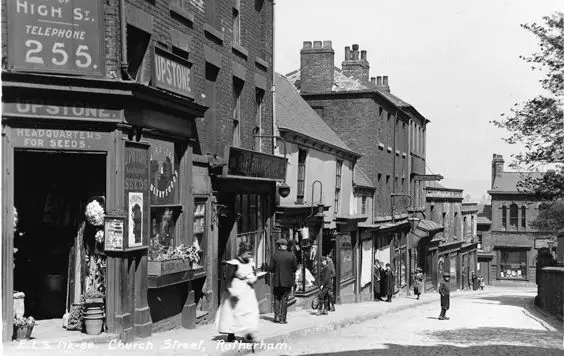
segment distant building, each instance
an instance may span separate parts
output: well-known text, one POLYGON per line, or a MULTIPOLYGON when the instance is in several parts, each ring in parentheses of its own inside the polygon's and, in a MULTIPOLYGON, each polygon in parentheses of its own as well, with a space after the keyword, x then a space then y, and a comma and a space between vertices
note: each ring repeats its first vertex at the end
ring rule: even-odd
POLYGON ((518 189, 518 182, 529 176, 539 174, 531 172, 504 172, 504 160, 502 155, 493 154, 492 165, 492 180, 491 189, 487 192, 492 196, 491 211, 491 237, 482 243, 493 253, 492 266, 492 273, 496 280, 535 281, 536 277, 536 259, 540 248, 551 247, 554 239, 548 232, 537 231, 531 227, 531 222, 537 217, 540 200, 532 194, 518 189))
POLYGON ((478 242, 478 261, 477 268, 478 274, 482 276, 486 284, 490 284, 492 280, 492 275, 491 266, 494 255, 491 243, 490 233, 491 227, 491 204, 479 204, 478 207, 477 230, 478 242))
POLYGON ((477 269, 477 225, 478 209, 476 203, 463 203, 463 189, 446 188, 434 181, 425 186, 427 206, 426 212, 427 218, 433 221, 436 226, 433 237, 425 246, 426 265, 427 275, 427 288, 431 287, 436 288, 441 280, 443 273, 450 273, 452 288, 467 289, 471 273, 477 269))

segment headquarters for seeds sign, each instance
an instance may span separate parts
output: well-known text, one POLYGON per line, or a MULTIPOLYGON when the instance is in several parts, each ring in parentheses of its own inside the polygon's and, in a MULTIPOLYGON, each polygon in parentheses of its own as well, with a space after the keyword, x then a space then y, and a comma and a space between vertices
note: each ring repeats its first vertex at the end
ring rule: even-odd
POLYGON ((8 0, 8 53, 9 67, 13 69, 40 72, 51 72, 99 76, 104 75, 104 55, 103 36, 104 32, 103 13, 103 0, 8 0))

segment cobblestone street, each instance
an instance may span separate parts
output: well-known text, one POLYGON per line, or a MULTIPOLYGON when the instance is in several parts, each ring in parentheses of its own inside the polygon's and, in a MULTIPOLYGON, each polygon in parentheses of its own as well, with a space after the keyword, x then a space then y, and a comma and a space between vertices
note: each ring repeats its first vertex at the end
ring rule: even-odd
MULTIPOLYGON (((402 355, 562 355, 563 339, 562 329, 557 320, 542 315, 530 307, 535 294, 534 290, 528 289, 513 290, 505 290, 506 295, 481 292, 451 299, 451 308, 447 314, 451 320, 441 321, 437 319, 440 309, 438 304, 429 304, 388 315, 382 318, 358 324, 323 335, 312 338, 297 340, 291 343, 291 350, 282 354, 290 355, 402 355)), ((263 355, 281 354, 264 351, 258 354, 263 355)))

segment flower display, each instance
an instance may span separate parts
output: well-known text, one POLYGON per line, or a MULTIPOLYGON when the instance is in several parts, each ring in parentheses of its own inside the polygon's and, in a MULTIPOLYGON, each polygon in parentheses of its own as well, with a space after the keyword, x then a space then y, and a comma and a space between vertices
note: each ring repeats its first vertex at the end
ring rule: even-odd
POLYGON ((170 247, 163 246, 162 244, 158 243, 153 244, 149 252, 149 259, 152 261, 162 261, 174 259, 187 259, 191 262, 196 262, 196 263, 200 261, 200 255, 201 250, 196 242, 189 246, 182 244, 174 248, 170 247))
POLYGON ((18 317, 14 319, 14 325, 19 328, 29 326, 27 327, 36 325, 35 324, 35 320, 33 317, 29 316, 30 317, 18 317))
POLYGON ((86 207, 86 209, 85 213, 87 221, 91 224, 95 226, 102 226, 104 221, 104 210, 100 203, 96 200, 91 201, 86 207))
POLYGON ((95 238, 98 243, 103 243, 104 241, 104 230, 98 230, 95 235, 95 238))

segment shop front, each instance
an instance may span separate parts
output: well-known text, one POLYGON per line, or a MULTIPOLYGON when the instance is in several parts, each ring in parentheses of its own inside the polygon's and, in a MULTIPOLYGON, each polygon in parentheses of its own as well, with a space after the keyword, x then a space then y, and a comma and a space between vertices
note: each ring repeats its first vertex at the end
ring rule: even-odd
POLYGON ((3 72, 2 159, 4 192, 1 205, 14 209, 3 209, 3 219, 15 224, 3 224, 2 282, 3 340, 11 340, 14 314, 13 301, 14 292, 23 292, 25 309, 17 309, 17 317, 30 316, 43 321, 39 326, 60 331, 64 314, 69 315, 67 330, 78 326, 72 312, 83 308, 86 296, 103 300, 104 322, 109 333, 118 334, 124 341, 151 335, 156 308, 147 297, 153 282, 148 275, 151 246, 155 241, 168 248, 191 240, 191 219, 192 197, 185 185, 191 174, 191 149, 188 143, 195 135, 193 118, 202 116, 205 109, 189 100, 171 99, 168 94, 160 90, 135 84, 102 80, 3 72))
POLYGON ((461 261, 460 250, 461 242, 456 242, 439 246, 437 252, 437 266, 435 276, 436 274, 436 287, 438 290, 438 285, 443 279, 443 273, 450 273, 450 285, 453 290, 459 289, 461 286, 461 261))
MULTIPOLYGON (((212 189, 216 192, 218 225, 218 239, 215 253, 218 271, 224 271, 223 262, 236 257, 238 252, 238 247, 241 242, 249 242, 253 247, 253 254, 258 271, 259 278, 254 287, 256 291, 260 313, 269 313, 272 309, 271 289, 266 268, 275 247, 273 229, 277 182, 283 182, 285 178, 286 159, 281 157, 231 146, 227 146, 225 150, 225 156, 228 160, 224 166, 221 173, 214 176, 212 180, 212 189)), ((225 289, 227 282, 221 272, 217 280, 220 295, 225 289)))
POLYGON ((528 280, 529 260, 529 253, 530 249, 524 248, 500 248, 496 250, 497 264, 497 279, 518 280, 524 281, 528 280))

